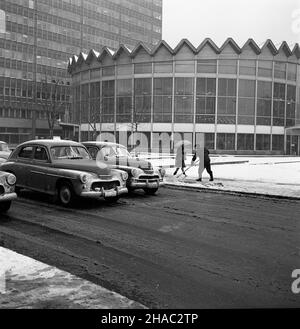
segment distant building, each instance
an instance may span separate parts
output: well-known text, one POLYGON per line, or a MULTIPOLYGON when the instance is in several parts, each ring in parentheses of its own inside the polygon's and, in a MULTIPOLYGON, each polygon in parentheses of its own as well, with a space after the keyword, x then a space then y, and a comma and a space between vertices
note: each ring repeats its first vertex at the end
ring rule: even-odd
POLYGON ((73 120, 82 126, 82 139, 89 139, 91 115, 96 108, 101 114, 97 129, 104 131, 113 131, 117 137, 120 127, 138 118, 140 132, 144 132, 152 149, 157 149, 159 144, 167 149, 176 142, 180 135, 194 144, 198 141, 199 133, 205 133, 206 146, 218 153, 277 154, 299 154, 299 130, 285 128, 300 125, 300 96, 299 92, 300 80, 300 51, 297 43, 292 50, 284 41, 278 49, 269 39, 261 48, 250 38, 241 49, 230 37, 219 49, 211 39, 205 39, 197 49, 187 40, 182 40, 173 50, 164 40, 150 50, 140 43, 131 51, 126 47, 122 46, 114 53, 105 48, 99 54, 93 50, 86 54, 82 53, 71 58, 69 62, 69 71, 72 76, 73 104, 73 120))
MULTIPOLYGON (((137 41, 141 41, 150 46, 157 44, 161 38, 162 18, 162 0, 35 0, 0 0, 0 139, 12 144, 17 144, 34 136, 44 137, 48 136, 49 132, 45 107, 45 100, 54 97, 59 108, 61 122, 70 121, 70 78, 67 72, 67 62, 70 56, 81 51, 87 51, 91 48, 106 46, 112 49, 117 49, 122 42, 133 47, 137 41), (55 95, 50 95, 55 88, 55 95)), ((60 134, 59 128, 56 124, 56 133, 60 134)))

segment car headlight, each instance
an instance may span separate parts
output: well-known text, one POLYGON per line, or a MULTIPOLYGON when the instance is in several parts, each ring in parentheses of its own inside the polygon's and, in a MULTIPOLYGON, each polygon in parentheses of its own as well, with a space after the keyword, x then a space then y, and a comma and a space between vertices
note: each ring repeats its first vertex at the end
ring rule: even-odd
POLYGON ((122 171, 121 174, 122 179, 125 181, 128 179, 128 173, 124 171, 122 171))
POLYGON ((16 181, 16 177, 13 175, 11 174, 7 176, 6 179, 7 183, 12 186, 15 185, 16 181))
POLYGON ((143 174, 143 171, 141 169, 135 168, 131 170, 131 173, 133 177, 137 177, 142 174, 143 174))
POLYGON ((81 174, 80 177, 80 181, 84 184, 86 184, 89 178, 90 177, 86 174, 81 174))

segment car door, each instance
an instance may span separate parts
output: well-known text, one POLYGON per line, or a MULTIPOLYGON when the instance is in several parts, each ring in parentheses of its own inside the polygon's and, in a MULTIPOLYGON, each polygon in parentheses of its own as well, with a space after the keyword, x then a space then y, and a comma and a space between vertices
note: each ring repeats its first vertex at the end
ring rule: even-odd
POLYGON ((46 147, 42 146, 35 146, 34 151, 32 166, 30 169, 31 173, 30 172, 31 178, 31 184, 32 188, 38 191, 45 192, 47 191, 49 184, 49 180, 50 176, 48 174, 50 162, 49 156, 46 147))
POLYGON ((34 147, 31 145, 26 145, 21 148, 17 156, 16 162, 15 162, 14 166, 13 171, 17 178, 17 186, 28 187, 30 187, 30 169, 32 165, 32 160, 34 147))

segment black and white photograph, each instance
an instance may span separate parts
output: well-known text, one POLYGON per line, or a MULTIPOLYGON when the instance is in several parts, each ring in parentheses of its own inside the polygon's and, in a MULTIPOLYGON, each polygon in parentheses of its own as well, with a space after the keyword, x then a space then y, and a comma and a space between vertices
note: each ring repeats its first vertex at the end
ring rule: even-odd
POLYGON ((264 310, 297 309, 300 305, 300 0, 0 0, 0 310, 23 309, 39 310, 52 309, 98 310, 97 326, 113 324, 128 327, 144 324, 200 325, 201 310, 264 310), (122 317, 113 311, 122 310, 122 317))

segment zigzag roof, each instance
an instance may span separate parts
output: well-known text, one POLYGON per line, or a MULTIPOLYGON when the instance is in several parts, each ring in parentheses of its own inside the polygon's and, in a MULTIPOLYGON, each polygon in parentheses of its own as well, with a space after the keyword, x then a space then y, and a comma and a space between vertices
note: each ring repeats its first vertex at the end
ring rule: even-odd
POLYGON ((223 44, 220 49, 220 53, 222 53, 224 49, 225 49, 227 45, 229 45, 234 49, 237 54, 240 54, 241 53, 241 49, 238 45, 233 39, 234 38, 227 38, 227 39, 223 44))
POLYGON ((220 50, 216 44, 209 38, 207 38, 198 46, 197 51, 198 54, 206 45, 209 45, 215 52, 217 55, 220 51, 220 50))
POLYGON ((209 38, 206 38, 196 49, 188 39, 182 39, 174 49, 165 41, 161 40, 156 46, 150 49, 141 42, 139 42, 133 50, 122 44, 116 51, 113 50, 108 47, 103 47, 100 53, 93 49, 87 54, 80 52, 79 56, 74 55, 69 59, 68 66, 68 71, 70 72, 78 66, 82 65, 84 63, 89 64, 94 58, 101 62, 105 56, 109 56, 114 62, 122 52, 131 57, 135 57, 142 48, 150 56, 154 56, 162 46, 172 55, 176 55, 180 51, 183 46, 187 46, 194 54, 200 53, 207 44, 216 54, 221 54, 229 44, 237 54, 241 54, 246 47, 250 46, 258 56, 266 48, 270 51, 273 56, 278 55, 281 51, 288 57, 294 55, 300 60, 300 47, 296 43, 292 51, 288 44, 283 40, 278 50, 270 39, 267 40, 261 48, 257 44, 252 38, 248 39, 241 49, 233 38, 229 38, 224 42, 220 48, 209 38))

